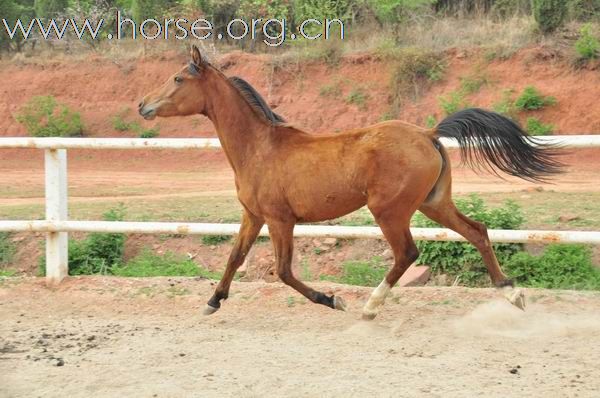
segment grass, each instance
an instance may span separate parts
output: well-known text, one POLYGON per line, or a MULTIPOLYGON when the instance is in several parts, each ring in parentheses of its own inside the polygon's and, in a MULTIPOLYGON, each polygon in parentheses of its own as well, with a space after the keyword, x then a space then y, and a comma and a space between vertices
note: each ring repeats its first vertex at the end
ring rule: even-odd
POLYGON ((460 91, 466 94, 472 94, 478 92, 481 88, 481 87, 485 85, 490 84, 490 79, 485 73, 477 72, 467 76, 460 77, 460 91))
POLYGON ((205 235, 207 236, 202 236, 202 243, 206 245, 217 245, 230 241, 232 237, 231 235, 205 235))
POLYGON ((455 90, 457 91, 452 91, 443 96, 440 96, 438 99, 440 108, 441 108, 445 115, 450 115, 464 109, 471 107, 471 106, 465 98, 465 94, 459 90, 455 90))
POLYGON ((12 277, 16 275, 17 273, 17 271, 12 269, 0 269, 0 277, 12 277))
POLYGON ((515 100, 514 105, 518 110, 523 111, 537 110, 547 106, 555 105, 557 101, 554 97, 550 96, 543 96, 539 91, 539 90, 532 86, 527 86, 523 91, 519 97, 515 100))
POLYGON ((319 91, 319 95, 324 97, 337 98, 341 96, 342 95, 341 80, 337 80, 333 82, 322 86, 319 91))
POLYGON ((533 136, 548 135, 552 134, 554 130, 554 125, 550 124, 545 124, 541 122, 538 118, 532 117, 528 117, 526 123, 526 130, 528 134, 533 136))
POLYGON ((125 116, 129 111, 129 109, 126 109, 113 116, 112 121, 112 125, 115 130, 120 132, 124 132, 131 131, 136 133, 139 138, 154 138, 158 136, 160 131, 160 127, 156 126, 151 128, 144 128, 136 121, 128 122, 130 121, 125 120, 125 116))
POLYGON ((516 119, 517 110, 515 107, 514 101, 512 98, 514 90, 509 88, 502 90, 501 97, 498 101, 492 104, 492 109, 496 112, 511 118, 516 119))
POLYGON ((366 104, 369 96, 362 87, 354 87, 349 93, 346 99, 346 103, 355 105, 362 110, 366 109, 366 104))
POLYGON ((307 259, 303 259, 301 263, 302 270, 301 271, 301 279, 305 281, 309 281, 313 279, 312 273, 311 273, 308 261, 307 259))
POLYGON ((10 233, 6 232, 0 232, 0 265, 10 263, 12 260, 15 253, 16 249, 15 245, 11 242, 10 237, 11 237, 10 233))
POLYGON ((187 257, 168 252, 162 255, 156 255, 146 248, 140 254, 129 261, 124 265, 114 267, 112 271, 114 275, 126 277, 145 277, 168 276, 177 276, 200 277, 210 279, 221 279, 221 273, 213 272, 201 267, 187 257))
POLYGON ((363 286, 369 286, 374 287, 380 284, 388 270, 388 267, 384 265, 382 259, 379 257, 374 257, 368 261, 352 261, 344 262, 342 266, 343 268, 342 275, 338 276, 326 275, 322 275, 320 279, 345 284, 363 286))

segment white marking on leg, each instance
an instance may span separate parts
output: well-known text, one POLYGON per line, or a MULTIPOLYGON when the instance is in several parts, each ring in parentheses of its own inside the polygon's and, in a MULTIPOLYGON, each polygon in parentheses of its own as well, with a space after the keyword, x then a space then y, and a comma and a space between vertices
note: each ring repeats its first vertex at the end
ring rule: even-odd
POLYGON ((385 299, 391 289, 390 284, 384 279, 372 293, 368 300, 363 309, 363 317, 370 319, 374 318, 377 314, 380 306, 384 304, 385 299))
POLYGON ((503 288, 503 293, 506 299, 512 304, 518 308, 524 311, 526 306, 525 294, 523 290, 519 288, 509 287, 503 288))

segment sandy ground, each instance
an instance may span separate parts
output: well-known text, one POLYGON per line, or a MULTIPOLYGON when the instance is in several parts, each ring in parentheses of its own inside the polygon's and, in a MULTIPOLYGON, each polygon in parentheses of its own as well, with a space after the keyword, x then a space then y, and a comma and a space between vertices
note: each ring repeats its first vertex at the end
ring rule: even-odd
POLYGON ((70 278, 57 289, 46 288, 40 279, 4 279, 0 285, 0 397, 104 397, 127 396, 151 397, 212 396, 261 397, 265 396, 332 397, 345 396, 472 397, 483 393, 486 397, 595 397, 600 389, 600 312, 600 295, 593 293, 529 290, 530 304, 524 313, 505 303, 494 289, 438 288, 395 288, 379 317, 373 322, 360 321, 360 309, 371 289, 328 284, 315 284, 322 290, 343 295, 351 306, 346 314, 308 303, 289 288, 278 283, 234 283, 231 297, 217 314, 207 318, 199 314, 213 287, 211 281, 188 279, 125 279, 91 277, 70 278))

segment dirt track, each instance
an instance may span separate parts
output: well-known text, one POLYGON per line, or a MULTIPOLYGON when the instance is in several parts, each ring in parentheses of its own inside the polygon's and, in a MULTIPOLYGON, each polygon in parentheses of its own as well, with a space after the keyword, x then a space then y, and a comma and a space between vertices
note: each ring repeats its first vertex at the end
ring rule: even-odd
POLYGON ((219 313, 205 318, 199 313, 213 288, 209 281, 188 279, 121 279, 90 277, 69 279, 56 290, 47 289, 39 278, 0 281, 0 396, 5 397, 100 397, 133 396, 145 397, 218 396, 258 397, 267 396, 335 396, 472 397, 476 395, 534 397, 596 396, 600 388, 600 294, 529 290, 529 310, 524 314, 502 301, 493 289, 438 288, 395 288, 380 317, 371 323, 360 321, 360 308, 371 289, 327 284, 317 285, 323 290, 342 294, 350 304, 350 312, 344 313, 309 304, 282 284, 234 283, 231 296, 219 313))

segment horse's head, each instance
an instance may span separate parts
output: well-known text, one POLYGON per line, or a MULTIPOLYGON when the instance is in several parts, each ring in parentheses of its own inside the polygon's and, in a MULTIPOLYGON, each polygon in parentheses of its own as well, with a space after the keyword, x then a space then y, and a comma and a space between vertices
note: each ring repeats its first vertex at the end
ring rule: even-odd
POLYGON ((156 117, 181 116, 203 113, 205 108, 205 94, 206 77, 205 75, 211 72, 208 62, 204 60, 198 48, 194 45, 191 51, 191 60, 189 65, 183 68, 178 72, 170 77, 162 86, 144 97, 138 107, 140 115, 146 119, 150 120, 156 117))

